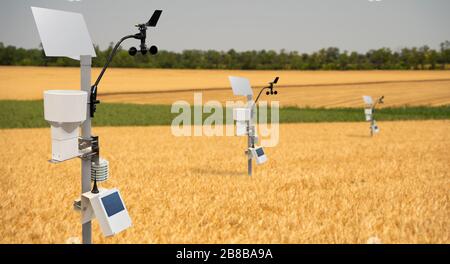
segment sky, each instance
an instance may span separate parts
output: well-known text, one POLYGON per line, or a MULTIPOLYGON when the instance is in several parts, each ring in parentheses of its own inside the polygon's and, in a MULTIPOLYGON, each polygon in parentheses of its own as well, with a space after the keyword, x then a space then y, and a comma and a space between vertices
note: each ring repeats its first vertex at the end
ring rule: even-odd
MULTIPOLYGON (((386 47, 396 50, 406 47, 427 45, 435 49, 439 48, 439 43, 450 39, 450 0, 384 0, 378 1, 360 0, 200 0, 27 0, 0 0, 0 43, 26 48, 38 48, 40 40, 30 7, 34 6, 83 13, 92 41, 103 49, 111 42, 117 42, 122 36, 137 33, 134 24, 146 22, 156 8, 163 10, 158 26, 150 29, 146 44, 157 45, 160 50, 179 51, 188 49, 213 50, 281 50, 305 52, 307 53, 328 47, 337 47, 343 50, 365 52, 371 49, 386 47)), ((124 43, 123 47, 137 46, 136 40, 124 43)))

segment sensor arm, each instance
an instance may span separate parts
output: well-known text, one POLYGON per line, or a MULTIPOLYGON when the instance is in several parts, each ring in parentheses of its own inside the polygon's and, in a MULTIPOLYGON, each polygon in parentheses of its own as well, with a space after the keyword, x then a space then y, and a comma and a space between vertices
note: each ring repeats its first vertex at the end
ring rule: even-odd
MULTIPOLYGON (((254 103, 255 106, 260 97, 262 93, 265 89, 270 89, 271 93, 270 91, 271 95, 274 87, 274 83, 275 84, 278 82, 279 78, 280 77, 276 77, 273 81, 269 83, 269 86, 263 87, 260 91, 254 103)), ((275 92, 275 96, 277 94, 276 90, 275 92)))
POLYGON ((102 78, 103 75, 113 58, 117 51, 121 43, 125 40, 130 38, 134 38, 137 36, 135 35, 129 35, 120 39, 119 42, 117 42, 109 56, 107 60, 107 61, 103 67, 103 68, 94 85, 92 86, 98 86, 99 83, 102 78))
MULTIPOLYGON (((252 109, 249 111, 253 112, 253 108, 257 103, 263 91, 267 89, 273 89, 273 83, 270 83, 270 86, 263 87, 260 91, 255 101, 252 105, 250 109, 252 109)), ((251 136, 251 147, 255 148, 254 147, 254 136, 251 136)), ((253 115, 251 115, 251 118, 253 118, 253 115)))
POLYGON ((384 96, 380 96, 382 97, 378 98, 374 105, 373 104, 372 111, 374 112, 376 105, 379 103, 383 104, 384 102, 383 103, 384 96))
POLYGON ((94 117, 94 114, 96 110, 96 104, 100 103, 100 101, 96 99, 97 95, 97 89, 100 82, 105 72, 117 51, 120 45, 124 40, 132 38, 141 39, 141 33, 138 33, 134 35, 128 35, 122 38, 117 42, 109 56, 98 77, 95 83, 91 86, 90 97, 90 117, 94 117))
MULTIPOLYGON (((105 72, 121 44, 124 40, 132 38, 141 40, 140 51, 143 55, 147 53, 145 42, 147 34, 146 33, 147 27, 155 27, 161 15, 162 10, 155 10, 151 18, 147 23, 135 25, 138 27, 139 33, 132 35, 128 35, 122 38, 117 42, 112 51, 109 55, 107 60, 100 73, 95 83, 91 86, 90 95, 90 118, 94 117, 94 114, 96 110, 96 104, 101 102, 96 98, 97 94, 98 86, 105 72)), ((149 48, 151 54, 157 54, 157 46, 153 46, 149 48)), ((129 51, 130 55, 133 55, 136 53, 136 49, 134 48, 135 52, 133 54, 129 51)))
POLYGON ((255 106, 260 97, 262 93, 265 89, 269 89, 272 87, 268 86, 270 87, 263 87, 260 91, 254 103, 255 106))

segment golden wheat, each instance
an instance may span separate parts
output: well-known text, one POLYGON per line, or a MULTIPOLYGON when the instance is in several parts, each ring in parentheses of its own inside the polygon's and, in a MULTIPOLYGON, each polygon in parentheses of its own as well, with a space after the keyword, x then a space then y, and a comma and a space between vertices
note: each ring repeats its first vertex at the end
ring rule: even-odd
MULTIPOLYGON (((362 95, 370 95, 374 97, 385 96, 385 104, 379 106, 380 108, 384 107, 413 106, 421 105, 426 106, 433 106, 446 105, 450 104, 450 81, 441 81, 443 82, 407 83, 399 83, 368 85, 350 85, 345 86, 341 85, 318 87, 293 87, 277 88, 278 96, 261 97, 261 101, 265 100, 269 102, 273 100, 279 101, 281 106, 318 107, 332 108, 333 107, 363 107, 362 95)), ((194 104, 194 91, 180 91, 172 93, 123 94, 101 95, 98 96, 105 102, 125 102, 143 104, 171 104, 178 100, 184 100, 191 104, 194 104)), ((233 95, 231 89, 224 90, 206 90, 202 91, 202 102, 204 103, 210 100, 216 100, 223 104, 227 101, 245 101, 245 97, 237 97, 233 95)), ((254 93, 260 93, 255 88, 254 93)))
MULTIPOLYGON (((126 102, 137 103, 170 104, 177 100, 193 101, 193 89, 204 89, 203 94, 204 100, 217 100, 221 102, 228 100, 238 100, 232 95, 227 76, 236 75, 250 78, 253 86, 265 85, 273 76, 281 76, 280 85, 287 86, 279 88, 279 96, 271 98, 281 101, 282 105, 292 105, 318 107, 337 107, 341 106, 360 107, 362 103, 361 96, 366 93, 373 96, 386 95, 386 106, 411 105, 439 105, 450 104, 450 71, 316 71, 236 71, 214 70, 168 70, 146 69, 123 69, 113 68, 108 70, 102 82, 99 91, 99 98, 106 102, 126 102), (331 86, 314 86, 319 84, 323 85, 336 84, 331 86), (403 83, 383 83, 390 81, 403 83), (416 82, 423 80, 427 82, 416 82)), ((0 99, 41 99, 44 90, 53 89, 79 89, 79 68, 38 67, 0 67, 0 99)), ((93 78, 97 76, 99 69, 93 69, 93 78)))
MULTIPOLYGON (((450 161, 450 121, 409 121, 405 122, 380 122, 381 133, 373 138, 368 137, 369 129, 367 123, 281 124, 279 146, 266 150, 270 162, 256 168, 252 177, 246 176, 245 137, 173 137, 169 127, 105 127, 93 129, 101 140, 102 155, 111 162, 111 177, 102 187, 120 187, 134 226, 112 238, 103 238, 95 221, 93 236, 95 243, 365 243, 375 237, 385 243, 449 243, 450 225, 449 211, 450 161)), ((50 156, 50 129, 9 129, 0 131, 0 141, 2 145, 0 173, 0 243, 62 243, 80 236, 81 230, 79 214, 72 210, 72 202, 80 193, 80 160, 73 160, 57 165, 48 164, 47 160, 50 156)))

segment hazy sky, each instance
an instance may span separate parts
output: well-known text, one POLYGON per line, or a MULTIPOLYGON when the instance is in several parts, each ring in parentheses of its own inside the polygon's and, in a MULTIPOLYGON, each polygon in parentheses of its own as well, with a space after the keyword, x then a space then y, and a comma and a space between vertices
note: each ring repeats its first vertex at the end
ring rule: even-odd
MULTIPOLYGON (((227 50, 232 48, 239 50, 282 49, 309 52, 325 47, 334 46, 344 50, 364 52, 373 48, 388 47, 395 50, 407 46, 418 46, 426 44, 433 48, 438 48, 439 43, 445 40, 450 40, 450 0, 383 0, 379 2, 372 2, 368 0, 209 0, 84 0, 80 1, 58 0, 0 0, 0 42, 26 48, 37 48, 40 42, 37 30, 31 13, 30 6, 44 7, 83 13, 94 44, 99 44, 101 48, 106 48, 110 42, 115 42, 126 34, 136 33, 135 24, 147 21, 155 9, 164 9, 158 28, 150 30, 150 43, 155 44, 161 49, 176 51, 187 49, 203 49, 227 50)), ((138 43, 131 40, 123 44, 127 48, 138 43)))

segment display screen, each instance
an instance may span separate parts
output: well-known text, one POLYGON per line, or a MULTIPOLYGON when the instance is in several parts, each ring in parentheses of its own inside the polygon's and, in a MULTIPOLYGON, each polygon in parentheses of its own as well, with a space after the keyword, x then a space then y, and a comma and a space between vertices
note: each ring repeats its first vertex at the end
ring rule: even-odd
POLYGON ((257 148, 256 151, 258 157, 265 155, 264 154, 263 148, 257 148))
POLYGON ((109 217, 110 217, 124 210, 124 207, 121 199, 118 193, 119 192, 115 192, 102 198, 101 199, 108 216, 109 217))

